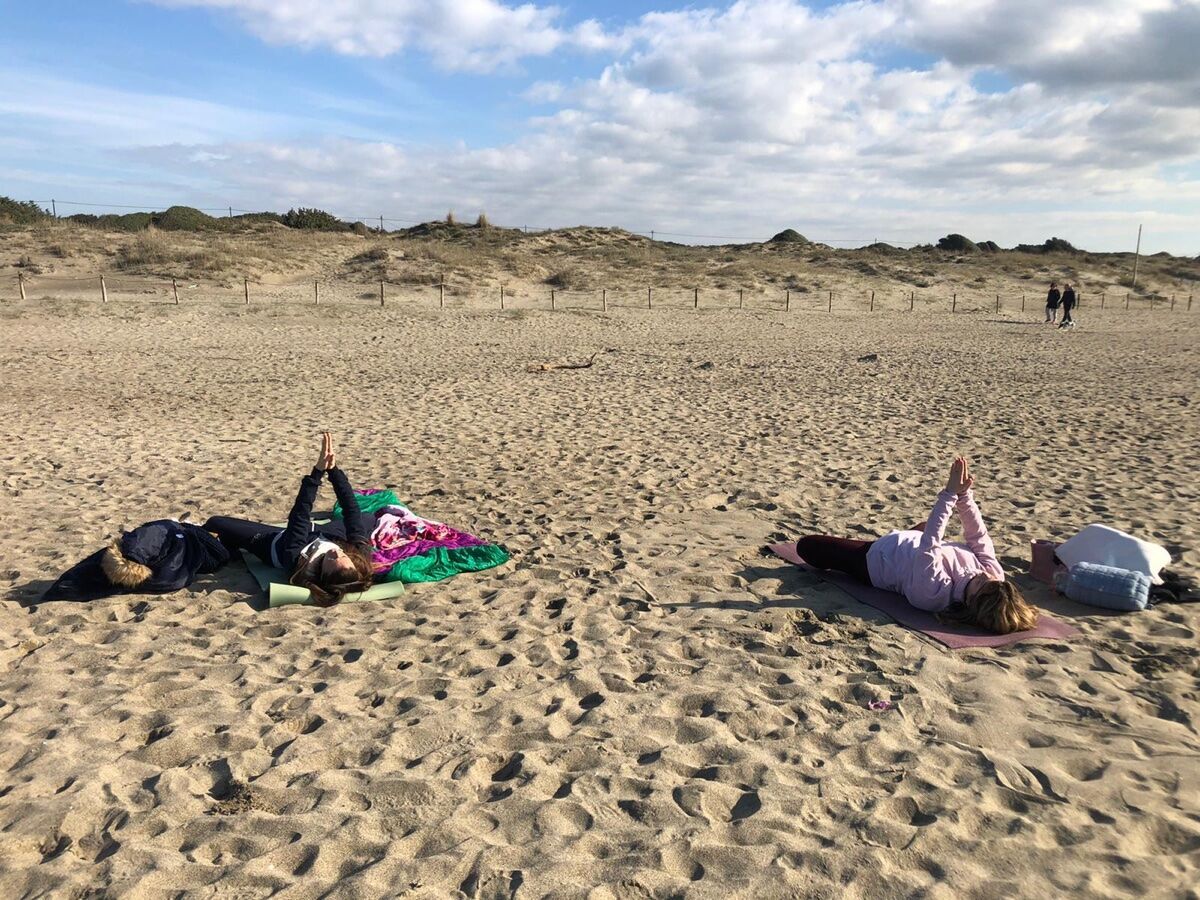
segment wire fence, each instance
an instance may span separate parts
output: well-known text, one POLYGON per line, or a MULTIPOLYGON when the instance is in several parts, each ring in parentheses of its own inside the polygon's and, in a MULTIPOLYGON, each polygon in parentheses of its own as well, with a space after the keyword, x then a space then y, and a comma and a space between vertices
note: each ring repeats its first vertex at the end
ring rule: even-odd
MULTIPOLYGON (((5 294, 9 299, 66 299, 183 304, 210 303, 250 305, 254 303, 301 305, 409 306, 433 309, 489 309, 606 310, 621 308, 662 309, 733 309, 793 311, 889 311, 994 312, 1041 312, 1046 305, 1041 294, 1003 292, 846 289, 685 288, 656 286, 580 289, 542 288, 448 284, 400 284, 386 281, 364 282, 316 278, 263 282, 242 278, 240 283, 212 284, 163 278, 33 275, 18 270, 5 294)), ((1078 296, 1075 309, 1102 310, 1192 311, 1193 296, 1101 292, 1078 296)))

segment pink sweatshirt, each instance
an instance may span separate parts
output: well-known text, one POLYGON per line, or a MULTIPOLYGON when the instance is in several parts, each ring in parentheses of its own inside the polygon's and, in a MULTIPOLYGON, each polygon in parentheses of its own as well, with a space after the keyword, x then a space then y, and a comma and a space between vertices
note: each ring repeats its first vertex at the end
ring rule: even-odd
POLYGON ((894 531, 876 541, 867 553, 867 565, 872 584, 876 587, 901 593, 912 606, 934 612, 944 610, 952 602, 961 600, 967 583, 981 572, 1003 581, 1004 574, 972 493, 969 489, 963 496, 957 496, 951 491, 941 491, 923 531, 894 531), (963 525, 965 544, 943 542, 943 535, 951 514, 956 508, 963 525))

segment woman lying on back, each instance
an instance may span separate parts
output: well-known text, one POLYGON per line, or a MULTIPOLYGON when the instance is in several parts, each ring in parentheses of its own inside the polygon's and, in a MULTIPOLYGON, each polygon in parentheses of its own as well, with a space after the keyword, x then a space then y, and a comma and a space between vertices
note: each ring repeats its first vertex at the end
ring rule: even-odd
POLYGON ((998 634, 1029 630, 1037 624, 1038 612, 1005 577, 973 496, 973 481, 966 458, 959 457, 954 461, 946 488, 939 494, 923 530, 894 531, 875 541, 854 540, 823 535, 803 537, 797 543, 797 552, 813 567, 842 571, 869 585, 902 594, 912 606, 939 614, 941 621, 975 625, 998 634), (965 543, 946 542, 942 537, 953 512, 957 512, 963 525, 965 543))
POLYGON ((216 535, 230 552, 245 549, 269 565, 289 572, 289 583, 309 589, 318 606, 332 606, 347 594, 367 590, 372 580, 370 536, 371 518, 361 513, 353 490, 344 472, 337 466, 330 433, 324 431, 317 465, 303 479, 285 528, 219 515, 209 519, 203 527, 216 535), (312 509, 324 475, 329 477, 344 517, 321 526, 313 525, 312 509))

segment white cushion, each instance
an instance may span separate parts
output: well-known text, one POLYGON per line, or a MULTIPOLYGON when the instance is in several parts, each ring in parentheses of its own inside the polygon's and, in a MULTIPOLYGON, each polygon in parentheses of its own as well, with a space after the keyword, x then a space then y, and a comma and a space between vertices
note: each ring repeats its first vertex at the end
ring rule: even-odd
POLYGON ((1129 570, 1146 574, 1157 584, 1163 583, 1158 572, 1172 561, 1167 550, 1159 545, 1139 539, 1116 529, 1100 524, 1091 524, 1055 549, 1056 555, 1068 568, 1083 562, 1129 570))

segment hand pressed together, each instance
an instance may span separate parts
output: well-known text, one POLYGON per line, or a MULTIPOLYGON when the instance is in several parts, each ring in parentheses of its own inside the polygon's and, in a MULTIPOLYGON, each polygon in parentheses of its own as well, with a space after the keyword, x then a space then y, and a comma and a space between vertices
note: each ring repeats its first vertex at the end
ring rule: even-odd
POLYGON ((969 470, 969 462, 964 456, 956 457, 952 465, 946 486, 946 490, 961 496, 972 489, 974 482, 969 470))
POLYGON ((315 467, 322 470, 327 471, 336 467, 336 459, 333 447, 332 436, 330 432, 322 432, 322 446, 315 467))

